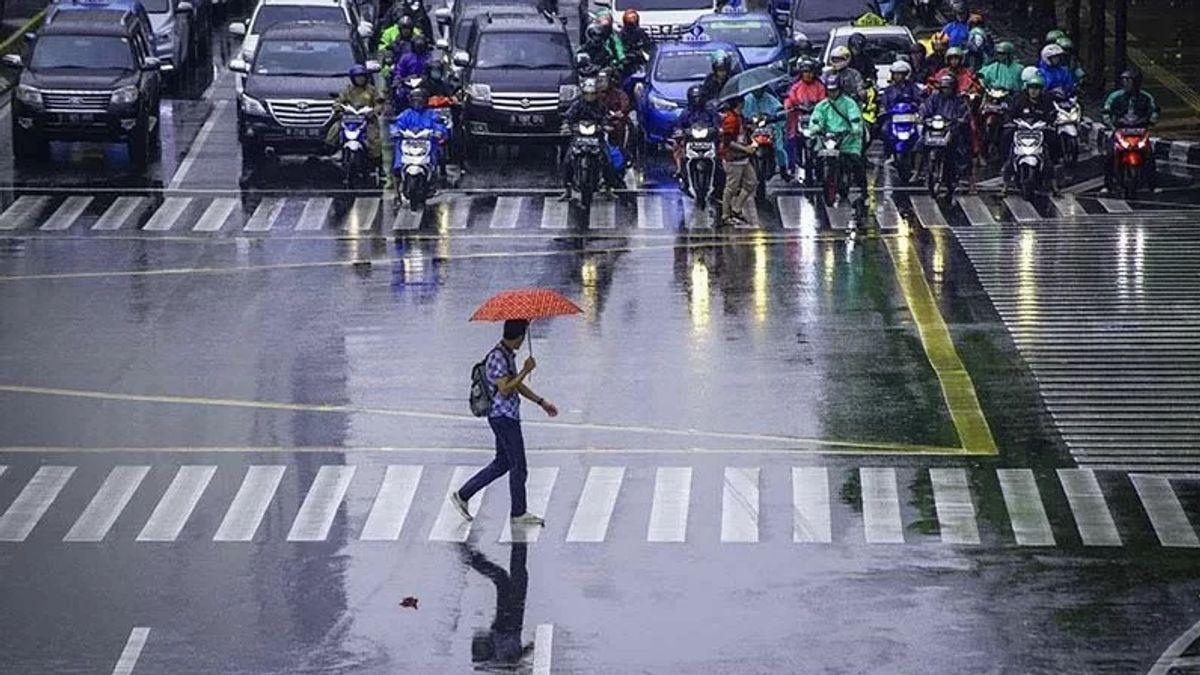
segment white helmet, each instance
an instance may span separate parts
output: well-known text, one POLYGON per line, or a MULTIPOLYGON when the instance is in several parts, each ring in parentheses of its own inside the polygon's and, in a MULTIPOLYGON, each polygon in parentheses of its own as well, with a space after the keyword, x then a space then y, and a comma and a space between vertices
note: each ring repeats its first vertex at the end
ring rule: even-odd
POLYGON ((852 56, 848 47, 841 45, 832 50, 829 58, 830 64, 836 71, 848 65, 852 56))
POLYGON ((1035 66, 1027 66, 1022 70, 1020 75, 1022 83, 1023 84, 1027 83, 1034 76, 1039 74, 1039 69, 1035 66))
POLYGON ((912 73, 912 66, 907 62, 902 60, 898 60, 890 66, 890 73, 894 74, 898 74, 902 73, 907 75, 912 73))
POLYGON ((1052 57, 1061 57, 1065 55, 1064 49, 1056 44, 1049 44, 1044 47, 1041 52, 1041 59, 1048 62, 1052 57))

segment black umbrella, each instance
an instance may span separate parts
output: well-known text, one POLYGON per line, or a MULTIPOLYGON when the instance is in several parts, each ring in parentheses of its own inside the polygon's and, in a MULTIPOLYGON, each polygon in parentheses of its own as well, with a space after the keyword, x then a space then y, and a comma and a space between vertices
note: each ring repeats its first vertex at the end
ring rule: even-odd
POLYGON ((747 70, 732 77, 723 86, 719 96, 721 102, 743 97, 747 94, 772 85, 792 79, 787 73, 777 68, 769 66, 762 66, 747 70))

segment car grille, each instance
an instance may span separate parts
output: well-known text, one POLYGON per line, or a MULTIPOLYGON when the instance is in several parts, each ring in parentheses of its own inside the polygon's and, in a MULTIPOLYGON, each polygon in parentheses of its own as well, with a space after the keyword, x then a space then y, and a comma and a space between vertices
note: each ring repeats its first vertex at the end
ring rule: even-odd
POLYGON ((283 126, 300 127, 315 127, 325 125, 332 116, 333 106, 332 101, 304 100, 268 100, 267 105, 270 112, 276 121, 283 126))
POLYGON ((62 90, 54 91, 42 90, 43 104, 47 112, 66 112, 71 113, 82 112, 101 113, 106 112, 112 95, 112 91, 70 91, 62 90))
POLYGON ((558 93, 542 93, 508 92, 503 93, 493 92, 492 97, 493 107, 498 110, 513 112, 552 112, 557 110, 559 103, 558 93))

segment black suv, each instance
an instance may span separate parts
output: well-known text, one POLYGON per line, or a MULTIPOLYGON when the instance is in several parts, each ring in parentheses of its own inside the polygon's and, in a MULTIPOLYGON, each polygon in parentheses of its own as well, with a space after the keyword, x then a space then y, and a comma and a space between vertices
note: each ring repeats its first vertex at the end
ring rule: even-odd
POLYGON ((466 94, 463 115, 466 143, 517 140, 523 141, 543 139, 557 142, 564 138, 561 132, 562 115, 578 95, 577 77, 572 64, 573 56, 566 29, 561 22, 547 18, 538 19, 495 17, 485 15, 476 19, 467 50, 454 52, 454 63, 463 69, 461 78, 466 94))
POLYGON ((50 140, 74 141, 127 142, 132 163, 138 167, 148 164, 159 140, 159 108, 161 97, 161 67, 136 15, 96 10, 61 16, 41 29, 32 42, 28 64, 15 54, 3 57, 6 64, 22 70, 13 100, 13 155, 17 163, 45 157, 50 140))
POLYGON ((333 98, 349 85, 347 72, 355 63, 367 63, 370 70, 378 71, 378 64, 367 61, 361 40, 348 26, 317 22, 294 22, 275 25, 262 33, 252 65, 238 59, 230 63, 231 70, 247 74, 243 93, 238 100, 238 127, 244 165, 248 170, 265 155, 326 155, 331 151, 324 142, 333 114, 333 98))

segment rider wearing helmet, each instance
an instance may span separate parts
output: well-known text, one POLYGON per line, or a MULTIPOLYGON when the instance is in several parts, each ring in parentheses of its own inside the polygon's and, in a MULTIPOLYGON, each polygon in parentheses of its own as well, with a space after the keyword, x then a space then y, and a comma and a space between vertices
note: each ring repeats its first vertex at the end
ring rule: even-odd
MULTIPOLYGON (((885 130, 889 128, 888 121, 889 113, 894 107, 903 102, 907 102, 914 105, 919 105, 922 99, 922 93, 920 87, 910 78, 914 68, 907 62, 902 60, 898 60, 889 67, 891 76, 889 85, 883 90, 880 111, 880 125, 885 130)), ((890 143, 884 143, 885 152, 890 154, 894 145, 890 143)))
MULTIPOLYGON (((602 126, 608 118, 608 109, 601 97, 600 87, 596 79, 588 78, 581 82, 580 87, 581 96, 573 102, 563 116, 563 129, 566 134, 577 124, 583 121, 591 122, 602 126)), ((616 182, 610 156, 607 147, 607 139, 604 140, 606 146, 601 154, 602 159, 601 166, 606 185, 610 187, 616 182)), ((571 194, 571 178, 574 172, 566 165, 564 173, 564 194, 559 197, 560 201, 569 201, 571 194)))
POLYGON ((849 66, 854 69, 867 80, 865 84, 869 86, 874 84, 875 65, 872 60, 866 53, 868 39, 861 33, 854 33, 848 38, 847 47, 850 51, 851 55, 849 66))
MULTIPOLYGON (((1058 186, 1054 168, 1061 153, 1057 135, 1052 131, 1057 114, 1051 98, 1044 93, 1045 82, 1040 75, 1036 75, 1024 84, 1023 91, 1013 96, 1007 112, 1003 138, 1001 147, 1011 149, 1014 136, 1014 122, 1019 119, 1029 122, 1044 122, 1048 127, 1043 133, 1043 144, 1047 151, 1046 172, 1053 192, 1058 195, 1058 186)), ((1005 194, 1010 191, 1013 168, 1012 161, 1004 161, 1002 174, 1005 194)))
POLYGON ((384 30, 381 35, 377 50, 381 57, 390 51, 395 61, 401 56, 411 50, 411 40, 417 35, 422 33, 417 29, 411 16, 401 15, 398 19, 384 30))
POLYGON ((672 152, 676 170, 676 179, 683 179, 684 175, 682 169, 684 145, 679 139, 687 129, 694 125, 704 126, 715 130, 719 122, 717 115, 707 104, 702 87, 698 85, 691 85, 687 91, 687 102, 686 107, 677 119, 673 133, 673 139, 672 152))
POLYGON ((932 81, 934 75, 946 67, 946 54, 949 48, 950 44, 949 36, 944 32, 939 32, 934 34, 931 38, 932 53, 925 58, 925 66, 921 73, 922 77, 921 81, 932 81))
POLYGON ((1022 85, 1021 78, 1022 65, 1014 59, 1015 47, 1011 42, 1005 41, 998 44, 995 49, 996 60, 979 71, 979 76, 984 86, 990 89, 1003 89, 1013 93, 1020 91, 1022 85))
POLYGON ((833 73, 840 79, 842 93, 855 99, 856 103, 862 104, 866 97, 867 86, 864 80, 864 76, 857 70, 850 66, 852 54, 849 48, 843 45, 836 47, 830 52, 829 63, 833 73))
POLYGON ((415 76, 419 77, 424 75, 427 64, 431 58, 428 38, 422 35, 414 36, 411 45, 411 51, 397 60, 393 73, 392 82, 395 87, 405 79, 415 76))
POLYGON ((970 15, 963 0, 953 0, 951 7, 953 19, 945 25, 942 31, 949 39, 949 46, 956 46, 965 47, 970 30, 969 21, 970 15))
MULTIPOLYGON (((427 107, 431 93, 422 88, 415 88, 408 94, 409 104, 407 109, 399 115, 391 125, 390 132, 393 138, 405 131, 415 131, 430 130, 437 142, 433 144, 432 160, 440 175, 443 166, 441 160, 441 147, 449 137, 449 131, 435 112, 427 107)), ((393 160, 392 174, 398 173, 401 167, 402 153, 397 153, 393 160)))
MULTIPOLYGON (((1158 122, 1160 111, 1155 99, 1150 93, 1142 89, 1142 72, 1135 68, 1130 68, 1121 73, 1120 78, 1122 87, 1109 94, 1104 103, 1103 112, 1103 121, 1107 127, 1152 127, 1158 122)), ((1155 159, 1152 152, 1146 154, 1146 179, 1151 188, 1158 191, 1155 159)), ((1115 173, 1113 160, 1105 161, 1106 190, 1113 188, 1115 173)), ((1111 156, 1113 145, 1111 136, 1109 142, 1104 145, 1105 152, 1111 156)))
POLYGON ((432 22, 423 0, 398 0, 397 4, 401 5, 401 16, 410 16, 417 30, 427 37, 434 35, 432 22))
POLYGON ((719 97, 721 90, 732 75, 733 56, 723 50, 717 50, 711 56, 711 71, 700 85, 706 102, 714 101, 719 97))
POLYGON ((784 102, 785 107, 788 111, 787 132, 788 137, 794 143, 797 136, 799 120, 802 114, 811 114, 817 103, 826 97, 825 87, 819 78, 820 65, 815 59, 805 58, 799 64, 800 76, 790 88, 784 102))
POLYGON ((1064 52, 1064 63, 1071 71, 1077 87, 1083 82, 1086 72, 1075 50, 1075 45, 1069 37, 1065 36, 1058 38, 1055 42, 1064 52))
POLYGON ((1076 83, 1074 76, 1070 69, 1065 63, 1065 51, 1055 43, 1044 46, 1041 52, 1041 60, 1038 65, 1038 69, 1044 80, 1047 91, 1059 90, 1068 95, 1073 95, 1076 83))
MULTIPOLYGON (((761 117, 769 120, 773 138, 773 148, 775 153, 776 165, 782 179, 786 182, 791 182, 790 165, 788 159, 786 136, 786 115, 782 101, 766 86, 746 94, 743 109, 743 115, 748 121, 761 117)), ((760 177, 762 181, 767 177, 760 177)))
POLYGON ((601 9, 596 13, 593 25, 600 27, 600 37, 609 57, 608 65, 614 67, 623 66, 626 56, 624 46, 615 29, 613 15, 608 9, 601 9))
POLYGON ((966 98, 960 95, 957 78, 951 73, 943 72, 935 82, 936 92, 929 96, 921 106, 920 115, 926 121, 936 116, 941 116, 955 125, 951 138, 954 152, 958 160, 959 165, 967 168, 971 175, 972 187, 974 183, 974 174, 970 156, 970 140, 973 136, 971 125, 972 117, 966 98))
POLYGON ((815 106, 804 136, 811 137, 828 132, 840 135, 839 148, 843 162, 851 168, 855 182, 861 191, 856 205, 860 206, 865 203, 866 191, 866 177, 864 153, 864 125, 859 104, 851 97, 843 93, 843 82, 840 76, 830 73, 823 78, 827 97, 815 106))
POLYGON ((640 15, 636 9, 630 8, 624 11, 622 15, 622 24, 618 37, 623 46, 626 57, 624 75, 628 75, 647 63, 648 56, 653 52, 654 43, 647 31, 640 26, 640 15))
POLYGON ((935 85, 945 75, 950 74, 957 83, 959 93, 965 94, 978 89, 979 85, 975 72, 965 64, 965 51, 960 47, 952 47, 947 50, 946 57, 946 67, 934 75, 930 84, 935 85))
POLYGON ((326 143, 335 149, 339 146, 341 131, 340 119, 342 105, 351 106, 356 108, 371 107, 375 116, 367 126, 367 145, 368 157, 377 164, 381 156, 381 148, 379 128, 379 117, 382 112, 382 96, 374 85, 371 72, 362 64, 356 64, 347 71, 351 83, 335 98, 333 118, 326 135, 326 143))
POLYGON ((598 97, 605 106, 610 116, 610 120, 614 125, 613 136, 609 139, 617 144, 625 151, 628 146, 631 129, 629 123, 629 115, 632 108, 630 99, 620 86, 620 81, 617 74, 610 69, 602 69, 597 76, 598 97))
POLYGON ((575 55, 575 70, 580 78, 587 78, 597 76, 601 68, 594 64, 589 53, 581 49, 575 55))
MULTIPOLYGON (((609 37, 605 33, 604 28, 597 22, 589 25, 586 30, 584 40, 578 49, 576 54, 585 54, 595 71, 615 65, 613 59, 613 52, 609 46, 609 37)), ((594 72, 587 75, 595 75, 594 72)))
POLYGON ((991 62, 994 54, 994 41, 984 25, 984 16, 979 13, 974 13, 969 16, 968 24, 970 28, 964 47, 967 53, 967 65, 976 71, 980 70, 983 66, 991 62))

